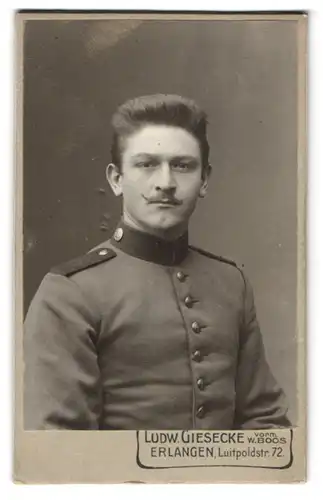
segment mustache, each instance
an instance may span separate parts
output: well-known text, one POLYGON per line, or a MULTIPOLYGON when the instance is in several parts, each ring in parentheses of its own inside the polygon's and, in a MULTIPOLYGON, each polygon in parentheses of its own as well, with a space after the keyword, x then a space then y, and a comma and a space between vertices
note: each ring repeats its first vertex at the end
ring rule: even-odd
POLYGON ((146 202, 150 204, 167 203, 175 205, 180 205, 183 203, 175 197, 170 195, 163 194, 165 195, 151 197, 147 197, 144 195, 142 195, 146 202))

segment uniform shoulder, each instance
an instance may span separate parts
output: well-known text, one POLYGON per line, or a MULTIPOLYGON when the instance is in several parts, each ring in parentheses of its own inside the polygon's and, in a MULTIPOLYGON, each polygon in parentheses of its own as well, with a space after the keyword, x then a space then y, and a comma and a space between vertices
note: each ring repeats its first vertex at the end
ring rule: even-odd
POLYGON ((190 244, 189 248, 197 252, 202 255, 215 260, 228 264, 237 268, 239 268, 238 264, 232 260, 225 257, 216 255, 210 252, 195 246, 191 245, 190 244))
POLYGON ((108 261, 112 259, 117 255, 115 251, 110 248, 105 246, 100 246, 102 247, 97 247, 89 252, 83 255, 53 267, 50 271, 51 274, 56 274, 64 276, 69 277, 79 272, 98 265, 104 262, 108 261))

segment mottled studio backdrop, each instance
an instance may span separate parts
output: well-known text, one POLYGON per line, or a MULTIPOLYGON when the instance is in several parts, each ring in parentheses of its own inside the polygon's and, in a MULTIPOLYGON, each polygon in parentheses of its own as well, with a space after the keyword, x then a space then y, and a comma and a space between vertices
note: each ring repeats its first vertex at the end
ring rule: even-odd
POLYGON ((105 167, 108 163, 111 132, 109 123, 116 106, 131 97, 151 93, 177 93, 196 99, 209 113, 209 139, 214 170, 208 197, 201 202, 191 224, 191 243, 243 263, 254 288, 257 308, 269 360, 275 374, 288 396, 293 422, 296 418, 296 235, 297 59, 295 22, 263 21, 102 21, 30 21, 26 23, 24 53, 24 286, 26 310, 42 278, 51 266, 79 255, 109 237, 119 217, 120 204, 112 195, 105 180, 105 167))

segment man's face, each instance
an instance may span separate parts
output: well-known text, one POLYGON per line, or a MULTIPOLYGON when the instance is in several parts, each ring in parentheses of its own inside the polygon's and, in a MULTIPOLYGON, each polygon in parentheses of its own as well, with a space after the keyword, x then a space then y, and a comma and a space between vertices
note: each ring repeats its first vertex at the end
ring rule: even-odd
POLYGON ((198 141, 194 136, 182 128, 164 125, 147 124, 124 140, 122 158, 122 170, 118 181, 119 189, 123 196, 123 210, 125 220, 145 231, 159 234, 170 233, 180 229, 186 229, 190 217, 195 207, 198 196, 206 191, 206 179, 202 177, 202 170, 201 153, 198 141))

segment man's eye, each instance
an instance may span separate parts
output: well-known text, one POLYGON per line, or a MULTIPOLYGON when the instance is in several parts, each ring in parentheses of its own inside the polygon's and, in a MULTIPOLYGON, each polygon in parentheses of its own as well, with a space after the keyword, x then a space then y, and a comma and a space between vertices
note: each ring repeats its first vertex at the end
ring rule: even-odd
POLYGON ((152 168, 156 165, 153 162, 149 161, 142 161, 144 162, 140 162, 136 163, 136 166, 140 168, 152 168))
POLYGON ((182 162, 178 162, 173 164, 173 168, 180 170, 188 170, 190 166, 189 163, 182 162))

